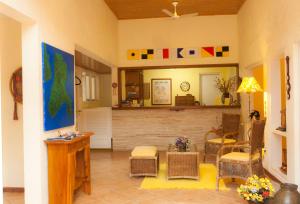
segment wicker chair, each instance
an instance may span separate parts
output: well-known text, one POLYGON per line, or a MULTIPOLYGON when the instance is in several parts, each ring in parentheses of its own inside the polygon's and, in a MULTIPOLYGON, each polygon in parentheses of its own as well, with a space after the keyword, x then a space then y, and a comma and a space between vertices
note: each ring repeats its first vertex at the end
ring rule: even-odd
POLYGON ((205 144, 204 151, 204 162, 206 162, 208 156, 212 156, 216 157, 220 148, 225 145, 231 145, 236 143, 238 139, 240 122, 240 115, 236 114, 229 114, 223 113, 222 116, 222 123, 221 127, 217 129, 213 129, 207 132, 204 137, 205 144), (212 136, 213 134, 213 138, 209 138, 209 136, 212 136))
POLYGON ((264 176, 264 171, 262 163, 262 150, 263 146, 264 134, 265 120, 253 120, 250 135, 250 141, 234 145, 223 146, 220 150, 218 154, 217 161, 217 191, 219 188, 219 180, 222 178, 238 178, 243 180, 247 180, 247 178, 255 174, 259 176, 264 176), (230 153, 224 153, 226 149, 230 149, 230 153))

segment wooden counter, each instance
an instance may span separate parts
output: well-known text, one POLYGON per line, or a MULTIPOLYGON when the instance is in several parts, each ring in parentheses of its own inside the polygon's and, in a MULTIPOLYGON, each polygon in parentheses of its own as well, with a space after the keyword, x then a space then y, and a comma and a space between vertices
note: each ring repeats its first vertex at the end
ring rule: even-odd
POLYGON ((158 109, 162 109, 174 111, 183 110, 188 109, 186 110, 193 109, 240 109, 241 107, 240 105, 228 106, 224 105, 208 106, 200 106, 194 105, 196 106, 158 106, 140 107, 112 107, 112 110, 139 110, 158 109))
POLYGON ((45 141, 48 147, 48 182, 49 200, 49 204, 72 204, 74 191, 77 189, 80 189, 87 194, 91 194, 91 188, 90 165, 90 137, 94 134, 90 132, 83 134, 69 141, 57 140, 45 141))
POLYGON ((216 128, 220 126, 222 119, 222 113, 241 114, 240 108, 206 108, 184 109, 176 111, 170 111, 170 109, 157 109, 153 108, 143 109, 128 109, 113 109, 112 114, 112 125, 113 145, 113 149, 117 151, 120 150, 132 150, 135 146, 144 145, 156 146, 160 150, 166 150, 169 144, 173 144, 178 136, 185 136, 190 138, 193 143, 199 145, 199 150, 203 151, 204 145, 204 136, 212 127, 216 128))

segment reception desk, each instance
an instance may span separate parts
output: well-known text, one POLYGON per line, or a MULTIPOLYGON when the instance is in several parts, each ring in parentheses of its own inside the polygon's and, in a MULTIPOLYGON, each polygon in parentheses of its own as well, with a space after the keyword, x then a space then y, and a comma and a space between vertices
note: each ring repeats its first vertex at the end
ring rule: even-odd
POLYGON ((240 114, 241 110, 239 106, 231 107, 222 107, 218 106, 214 107, 193 106, 185 107, 180 106, 176 107, 166 107, 132 108, 133 107, 114 108, 112 112, 112 124, 113 146, 113 150, 128 150, 132 149, 136 146, 143 145, 152 145, 157 146, 159 150, 166 150, 166 149, 170 143, 174 143, 176 138, 180 136, 187 136, 195 143, 200 150, 204 148, 204 134, 213 127, 218 127, 221 123, 222 117, 222 113, 229 113, 240 114))

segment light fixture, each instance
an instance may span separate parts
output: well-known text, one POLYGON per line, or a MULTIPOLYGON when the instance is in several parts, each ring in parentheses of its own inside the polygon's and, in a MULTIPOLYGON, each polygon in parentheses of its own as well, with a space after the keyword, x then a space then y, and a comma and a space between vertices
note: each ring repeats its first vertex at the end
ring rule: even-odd
POLYGON ((242 82, 237 91, 239 93, 246 93, 248 94, 249 110, 249 116, 250 114, 250 94, 252 93, 259 92, 263 92, 262 88, 260 86, 254 77, 244 77, 242 80, 242 82))

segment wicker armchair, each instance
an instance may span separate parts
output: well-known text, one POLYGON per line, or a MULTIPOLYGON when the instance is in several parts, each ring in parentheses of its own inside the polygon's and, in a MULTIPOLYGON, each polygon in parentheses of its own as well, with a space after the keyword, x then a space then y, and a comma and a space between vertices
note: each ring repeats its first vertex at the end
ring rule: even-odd
POLYGON ((222 178, 237 178, 245 180, 249 177, 255 174, 259 176, 264 176, 264 171, 262 163, 262 152, 264 136, 265 120, 253 120, 250 135, 250 141, 234 145, 223 146, 218 153, 217 162, 217 191, 219 188, 219 180, 222 178), (230 153, 224 153, 226 149, 230 149, 230 153))
POLYGON ((205 144, 204 151, 204 162, 206 162, 208 156, 212 156, 216 157, 220 148, 225 145, 231 145, 236 143, 238 139, 240 122, 240 115, 236 114, 229 114, 223 113, 222 116, 222 123, 221 127, 217 129, 213 129, 207 132, 204 137, 205 144), (213 138, 212 138, 208 136, 212 136, 213 134, 213 138))

